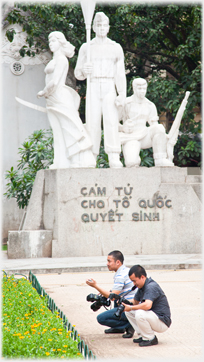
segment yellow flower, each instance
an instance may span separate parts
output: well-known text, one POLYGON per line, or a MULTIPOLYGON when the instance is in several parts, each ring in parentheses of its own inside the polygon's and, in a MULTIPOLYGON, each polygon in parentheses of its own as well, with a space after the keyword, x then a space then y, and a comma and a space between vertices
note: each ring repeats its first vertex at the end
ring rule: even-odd
POLYGON ((44 332, 48 331, 46 330, 48 329, 43 329, 44 332))
POLYGON ((66 347, 65 348, 69 346, 65 345, 62 347, 66 347))
POLYGON ((66 350, 63 350, 65 351, 61 351, 64 353, 66 353, 66 350))
POLYGON ((23 336, 18 337, 21 339, 26 338, 23 336))
POLYGON ((46 352, 47 357, 50 353, 48 352, 46 352))
POLYGON ((57 351, 61 351, 61 349, 57 349, 57 351))
POLYGON ((56 349, 51 349, 54 351, 56 351, 56 349))
POLYGON ((48 341, 52 341, 52 339, 48 339, 48 341))
POLYGON ((64 329, 58 329, 58 331, 62 331, 64 329))
POLYGON ((29 331, 26 331, 24 334, 24 335, 29 334, 29 331))
POLYGON ((62 335, 62 332, 58 332, 59 335, 62 335))
POLYGON ((40 346, 41 350, 43 347, 44 346, 40 346))

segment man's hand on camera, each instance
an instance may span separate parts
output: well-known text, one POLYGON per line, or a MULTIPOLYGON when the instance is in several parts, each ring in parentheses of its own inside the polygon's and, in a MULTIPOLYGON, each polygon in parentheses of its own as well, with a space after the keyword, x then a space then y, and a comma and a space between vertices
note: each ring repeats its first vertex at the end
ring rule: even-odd
POLYGON ((123 303, 125 303, 127 305, 133 305, 133 303, 128 300, 124 298, 123 299, 123 303))
POLYGON ((126 308, 123 310, 128 312, 132 310, 132 307, 131 306, 124 303, 121 304, 126 308))

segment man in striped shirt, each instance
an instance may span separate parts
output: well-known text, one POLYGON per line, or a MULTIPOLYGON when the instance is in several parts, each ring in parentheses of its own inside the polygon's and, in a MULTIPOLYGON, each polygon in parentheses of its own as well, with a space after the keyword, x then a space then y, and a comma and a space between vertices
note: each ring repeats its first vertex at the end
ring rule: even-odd
MULTIPOLYGON (((94 288, 102 295, 107 298, 109 297, 110 293, 115 293, 122 297, 124 295, 127 300, 133 299, 136 291, 132 291, 133 283, 129 278, 129 269, 124 264, 123 266, 124 258, 123 254, 120 251, 116 250, 109 253, 107 259, 107 266, 110 271, 115 271, 114 282, 112 289, 108 291, 100 287, 95 280, 89 278, 86 282, 88 285, 94 288), (128 291, 129 293, 125 295, 128 291)), ((134 330, 123 311, 120 319, 115 316, 118 306, 114 300, 114 308, 106 311, 102 313, 97 316, 97 321, 102 325, 110 327, 109 329, 105 329, 105 334, 116 333, 122 333, 127 332, 123 336, 123 338, 130 338, 134 335, 134 330)))

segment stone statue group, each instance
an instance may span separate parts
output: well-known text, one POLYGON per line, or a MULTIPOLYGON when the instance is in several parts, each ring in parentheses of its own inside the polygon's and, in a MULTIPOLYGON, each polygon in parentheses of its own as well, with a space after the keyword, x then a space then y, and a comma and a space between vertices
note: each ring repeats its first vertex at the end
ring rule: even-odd
POLYGON ((38 97, 46 97, 46 107, 50 124, 53 131, 54 145, 54 160, 50 168, 54 169, 61 168, 96 167, 96 160, 99 153, 101 138, 101 122, 103 118, 104 142, 105 151, 108 155, 110 168, 119 168, 124 167, 120 161, 121 145, 123 152, 126 167, 135 167, 140 165, 140 150, 152 147, 155 166, 173 166, 173 148, 177 140, 180 121, 182 117, 187 101, 187 96, 183 101, 173 125, 171 134, 167 135, 162 124, 158 123, 158 116, 155 104, 146 98, 147 84, 145 79, 139 78, 133 79, 133 95, 126 99, 126 80, 123 48, 118 44, 107 37, 109 30, 109 18, 102 12, 97 12, 94 17, 93 26, 95 36, 90 43, 90 62, 87 62, 87 43, 83 44, 79 51, 75 72, 75 77, 79 80, 90 79, 89 88, 90 116, 84 125, 79 115, 80 96, 76 91, 65 85, 69 65, 67 58, 71 58, 74 54, 74 46, 68 42, 61 32, 55 31, 49 34, 49 46, 53 56, 52 60, 48 63, 45 69, 45 88, 38 93, 38 97), (145 126, 148 122, 149 127, 145 126))

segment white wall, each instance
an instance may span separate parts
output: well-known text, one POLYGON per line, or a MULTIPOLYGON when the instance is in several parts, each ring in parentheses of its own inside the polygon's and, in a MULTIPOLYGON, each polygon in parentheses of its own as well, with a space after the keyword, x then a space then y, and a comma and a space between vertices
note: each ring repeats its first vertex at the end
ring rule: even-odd
MULTIPOLYGON (((15 100, 15 96, 27 101, 41 106, 45 106, 45 99, 38 99, 36 95, 38 91, 44 88, 45 75, 44 74, 44 64, 32 65, 24 65, 25 67, 24 73, 20 75, 14 75, 10 69, 10 64, 4 62, 2 65, 2 90, 1 94, 2 114, 1 128, 2 134, 2 156, 1 165, 3 192, 5 192, 5 186, 7 182, 5 179, 5 171, 10 169, 13 165, 16 168, 19 159, 18 150, 27 137, 31 135, 36 130, 45 129, 49 129, 49 122, 46 114, 24 106, 19 103, 15 100)), ((18 230, 23 211, 18 209, 17 203, 14 199, 8 200, 3 197, 2 200, 2 238, 7 238, 8 230, 18 230)))

